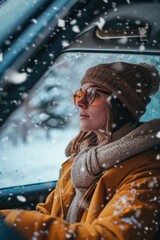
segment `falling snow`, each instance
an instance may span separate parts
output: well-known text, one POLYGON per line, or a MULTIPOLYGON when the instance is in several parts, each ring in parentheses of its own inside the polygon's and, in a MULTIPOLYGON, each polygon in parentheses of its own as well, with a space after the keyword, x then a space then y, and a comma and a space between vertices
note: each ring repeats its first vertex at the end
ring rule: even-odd
POLYGON ((140 33, 141 37, 144 37, 146 35, 147 31, 145 28, 140 28, 139 31, 139 35, 140 33))
POLYGON ((76 21, 78 20, 75 19, 71 20, 70 24, 73 25, 74 25, 78 22, 76 21))
POLYGON ((65 20, 61 19, 58 19, 58 27, 64 28, 65 26, 65 20))
POLYGON ((27 201, 26 197, 25 197, 22 195, 18 195, 16 196, 18 200, 18 201, 22 202, 26 202, 27 201))
POLYGON ((157 154, 156 159, 159 160, 160 160, 160 154, 157 154))
POLYGON ((121 218, 122 221, 131 225, 135 225, 139 228, 143 227, 142 226, 142 224, 133 216, 129 217, 125 217, 121 218))
POLYGON ((80 32, 79 26, 77 25, 75 25, 72 27, 72 31, 78 33, 80 32))
POLYGON ((156 136, 158 138, 160 138, 160 131, 159 131, 156 136))
POLYGON ((105 21, 104 18, 100 17, 99 19, 100 20, 95 23, 98 28, 102 30, 104 25, 105 25, 105 21))
POLYGON ((142 43, 139 47, 139 51, 141 52, 145 51, 145 47, 142 43))
POLYGON ((129 4, 131 4, 130 0, 127 0, 125 1, 129 4))
POLYGON ((67 40, 63 40, 62 42, 61 40, 61 43, 64 48, 69 46, 70 45, 68 41, 67 40))
POLYGON ((127 44, 128 40, 128 38, 126 37, 124 37, 120 39, 119 38, 118 43, 119 43, 123 45, 127 44))
POLYGON ((0 62, 4 61, 3 60, 3 53, 0 52, 0 62))
POLYGON ((31 19, 31 22, 35 24, 39 23, 38 22, 37 19, 31 19))
POLYGON ((15 84, 20 84, 26 81, 27 79, 27 73, 25 72, 20 73, 13 70, 8 70, 8 71, 5 76, 5 80, 8 82, 15 84))

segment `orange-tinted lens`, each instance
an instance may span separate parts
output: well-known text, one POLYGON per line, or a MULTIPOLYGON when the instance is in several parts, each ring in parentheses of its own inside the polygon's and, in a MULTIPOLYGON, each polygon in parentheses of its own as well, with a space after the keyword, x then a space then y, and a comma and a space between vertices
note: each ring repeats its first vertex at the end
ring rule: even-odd
POLYGON ((85 93, 81 90, 77 90, 74 95, 73 97, 74 99, 74 104, 77 105, 78 101, 81 99, 84 94, 85 93))
POLYGON ((93 88, 89 88, 85 91, 79 90, 75 92, 74 97, 74 104, 77 105, 79 100, 83 97, 84 103, 88 105, 88 104, 92 104, 92 103, 95 99, 96 92, 95 91, 93 88))
POLYGON ((88 104, 92 104, 94 102, 96 94, 96 90, 93 88, 89 88, 86 90, 85 99, 87 103, 88 104))

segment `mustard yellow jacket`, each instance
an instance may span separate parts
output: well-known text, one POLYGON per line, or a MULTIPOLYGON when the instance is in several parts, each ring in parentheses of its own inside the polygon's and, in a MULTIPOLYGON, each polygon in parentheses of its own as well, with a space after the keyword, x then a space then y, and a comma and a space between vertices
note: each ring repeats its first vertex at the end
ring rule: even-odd
POLYGON ((13 210, 2 210, 1 213, 5 215, 5 221, 12 226, 14 226, 29 240, 52 240, 75 239, 80 240, 84 239, 93 240, 152 240, 158 227, 159 222, 160 196, 160 159, 159 161, 160 151, 154 150, 149 150, 130 158, 106 171, 99 179, 99 180, 90 187, 86 193, 83 199, 79 204, 79 222, 70 224, 64 220, 69 206, 75 193, 70 178, 70 171, 72 162, 72 158, 65 162, 62 166, 61 175, 55 189, 47 198, 45 203, 42 203, 37 206, 37 211, 13 210))

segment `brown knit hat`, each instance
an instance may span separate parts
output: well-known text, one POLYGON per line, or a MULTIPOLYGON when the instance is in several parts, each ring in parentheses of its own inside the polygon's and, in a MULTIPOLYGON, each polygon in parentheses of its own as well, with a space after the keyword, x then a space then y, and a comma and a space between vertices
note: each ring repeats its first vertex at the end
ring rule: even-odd
POLYGON ((108 64, 102 64, 89 68, 86 73, 82 79, 81 84, 82 85, 87 82, 92 82, 98 84, 102 86, 110 92, 117 96, 125 105, 128 109, 134 118, 137 120, 141 117, 146 110, 146 105, 150 102, 151 98, 150 96, 157 92, 159 87, 160 81, 160 77, 155 67, 151 65, 144 63, 137 64, 133 64, 122 62, 115 62, 108 64))

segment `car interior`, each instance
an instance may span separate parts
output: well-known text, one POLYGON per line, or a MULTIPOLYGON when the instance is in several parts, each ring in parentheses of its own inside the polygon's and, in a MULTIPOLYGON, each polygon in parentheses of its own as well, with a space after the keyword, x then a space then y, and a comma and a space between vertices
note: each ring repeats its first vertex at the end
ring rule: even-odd
MULTIPOLYGON (((57 156, 59 151, 62 151, 61 140, 64 129, 68 126, 69 131, 64 143, 66 144, 75 132, 71 130, 71 126, 77 127, 77 122, 71 122, 76 113, 75 108, 69 109, 67 101, 71 101, 73 92, 79 85, 80 79, 88 66, 106 61, 139 61, 153 63, 160 71, 160 0, 100 0, 81 1, 71 0, 56 1, 42 0, 24 4, 22 0, 16 1, 13 5, 11 0, 2 0, 0 4, 0 19, 3 24, 0 29, 0 70, 0 140, 1 163, 0 178, 2 184, 0 188, 0 209, 21 208, 29 210, 35 209, 37 203, 45 201, 48 194, 55 188, 58 177, 59 169, 54 175, 54 167, 45 162, 45 156, 37 156, 36 176, 30 172, 34 158, 34 154, 22 153, 23 145, 29 140, 35 153, 41 150, 33 147, 30 133, 43 128, 43 133, 39 131, 36 136, 44 139, 43 144, 57 134, 59 138, 59 145, 55 145, 50 159, 63 158, 57 156), (14 146, 14 152, 10 151, 11 145, 10 140, 14 146), (31 162, 23 162, 27 155, 31 162), (21 137, 23 144, 17 147, 21 137), (57 102, 66 103, 57 107, 57 102), (38 171, 42 163, 42 173, 38 171), (42 99, 45 90, 46 100, 42 99), (51 130, 57 130, 53 135, 51 130), (20 131, 25 134, 19 135, 20 131), (53 83, 51 78, 55 78, 53 83), (43 177, 40 175, 48 175, 43 177)), ((160 118, 160 94, 159 91, 153 101, 155 108, 151 105, 147 111, 146 119, 154 117, 160 118)), ((158 231, 154 239, 160 239, 158 231)), ((56 165, 60 170, 60 163, 56 165)), ((49 149, 47 154, 51 155, 49 149)), ((52 145, 55 144, 52 138, 52 145)))

